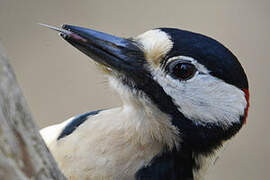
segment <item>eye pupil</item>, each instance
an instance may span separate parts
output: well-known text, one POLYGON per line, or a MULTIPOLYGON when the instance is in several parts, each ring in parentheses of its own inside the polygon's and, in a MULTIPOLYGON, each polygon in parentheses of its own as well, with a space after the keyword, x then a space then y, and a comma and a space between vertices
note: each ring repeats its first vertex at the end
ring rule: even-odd
POLYGON ((174 78, 177 78, 181 80, 187 80, 193 77, 196 71, 196 69, 194 65, 190 63, 179 63, 175 65, 171 68, 171 73, 174 78))

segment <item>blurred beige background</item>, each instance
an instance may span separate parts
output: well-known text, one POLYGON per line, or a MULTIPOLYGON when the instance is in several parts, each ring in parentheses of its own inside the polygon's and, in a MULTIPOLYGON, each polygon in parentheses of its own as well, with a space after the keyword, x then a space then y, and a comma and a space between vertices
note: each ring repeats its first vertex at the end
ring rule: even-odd
POLYGON ((91 110, 106 108, 120 105, 118 95, 109 88, 102 74, 97 71, 90 59, 64 41, 54 32, 39 26, 38 22, 46 23, 59 26, 64 23, 88 27, 121 36, 133 36, 155 27, 175 27, 202 33, 219 40, 235 53, 241 62, 245 69, 249 78, 251 98, 251 105, 247 124, 235 138, 209 175, 208 180, 264 180, 269 179, 270 163, 270 145, 269 132, 270 124, 269 113, 270 101, 269 97, 270 87, 269 79, 270 75, 270 19, 270 0, 238 0, 218 1, 214 0, 194 1, 187 0, 163 1, 152 0, 146 1, 131 1, 126 0, 112 1, 93 0, 85 1, 59 0, 55 1, 27 0, 0 0, 0 40, 4 45, 18 79, 38 126, 43 127, 62 121, 74 115, 91 110))

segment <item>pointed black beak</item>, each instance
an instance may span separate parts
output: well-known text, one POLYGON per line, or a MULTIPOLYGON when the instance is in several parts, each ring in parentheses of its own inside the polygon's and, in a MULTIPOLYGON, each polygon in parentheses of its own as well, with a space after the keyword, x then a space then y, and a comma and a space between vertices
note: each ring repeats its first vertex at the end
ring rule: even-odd
MULTIPOLYGON (((153 79, 152 75, 145 59, 144 54, 139 44, 137 44, 131 39, 127 39, 118 37, 108 34, 85 28, 69 25, 65 25, 61 28, 59 28, 43 24, 39 24, 53 30, 58 31, 63 38, 75 47, 91 58, 95 61, 117 71, 121 72, 119 79, 123 84, 130 87, 133 91, 130 91, 133 93, 142 92, 152 100, 157 106, 160 110, 168 114, 172 115, 177 114, 178 110, 175 106, 170 96, 168 96, 161 86, 153 79)), ((142 95, 141 93, 137 95, 142 95)))
POLYGON ((94 60, 99 63, 123 73, 128 74, 138 73, 142 67, 144 61, 144 57, 143 53, 139 47, 137 46, 135 42, 129 39, 122 38, 118 37, 108 34, 85 28, 69 25, 63 25, 63 29, 69 33, 61 32, 60 35, 67 41, 75 47, 94 60))

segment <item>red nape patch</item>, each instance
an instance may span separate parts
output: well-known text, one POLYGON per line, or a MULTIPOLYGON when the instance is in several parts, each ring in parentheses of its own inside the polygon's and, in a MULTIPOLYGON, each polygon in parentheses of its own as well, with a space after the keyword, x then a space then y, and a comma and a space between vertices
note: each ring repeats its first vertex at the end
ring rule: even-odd
POLYGON ((247 100, 247 105, 245 109, 244 119, 243 120, 243 124, 245 124, 248 116, 248 111, 250 103, 249 102, 249 90, 247 89, 242 89, 245 94, 246 102, 247 100))

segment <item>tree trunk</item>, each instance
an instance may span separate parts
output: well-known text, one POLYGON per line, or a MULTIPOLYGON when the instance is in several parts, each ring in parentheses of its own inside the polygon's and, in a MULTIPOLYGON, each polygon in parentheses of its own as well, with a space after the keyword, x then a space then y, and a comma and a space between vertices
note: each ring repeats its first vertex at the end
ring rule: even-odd
POLYGON ((0 180, 64 180, 66 179, 58 168, 56 163, 43 141, 33 120, 25 99, 18 85, 15 77, 7 58, 4 54, 0 43, 0 180))

